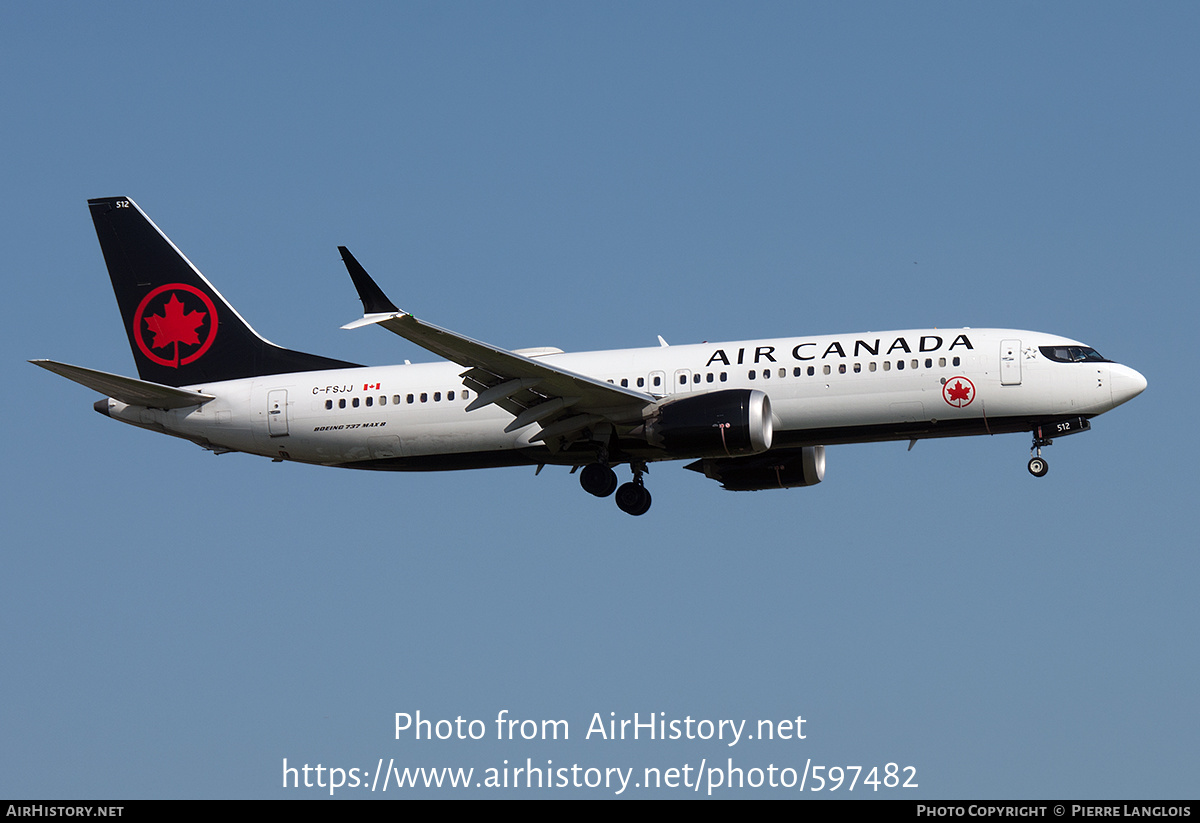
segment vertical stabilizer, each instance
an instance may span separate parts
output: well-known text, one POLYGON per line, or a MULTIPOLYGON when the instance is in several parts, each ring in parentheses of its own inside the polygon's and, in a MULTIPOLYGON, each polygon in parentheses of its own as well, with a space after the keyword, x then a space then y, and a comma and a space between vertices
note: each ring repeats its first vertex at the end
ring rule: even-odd
POLYGON ((140 377, 144 380, 171 386, 191 385, 263 375, 351 367, 356 364, 281 348, 260 337, 133 201, 123 196, 88 200, 92 216, 140 377))

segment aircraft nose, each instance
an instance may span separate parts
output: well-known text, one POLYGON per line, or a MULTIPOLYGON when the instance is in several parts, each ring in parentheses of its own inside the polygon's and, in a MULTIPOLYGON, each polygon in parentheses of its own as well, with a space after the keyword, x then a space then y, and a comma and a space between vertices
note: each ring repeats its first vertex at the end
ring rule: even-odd
POLYGON ((1113 364, 1110 368, 1110 381, 1113 404, 1115 406, 1122 404, 1132 399, 1144 391, 1148 384, 1144 376, 1132 368, 1117 364, 1113 364))

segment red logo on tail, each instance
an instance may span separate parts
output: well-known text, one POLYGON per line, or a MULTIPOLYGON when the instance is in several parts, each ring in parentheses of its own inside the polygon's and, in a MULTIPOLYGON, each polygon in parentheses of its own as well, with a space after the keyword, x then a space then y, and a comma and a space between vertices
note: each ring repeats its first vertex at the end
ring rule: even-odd
POLYGON ((143 298, 136 311, 133 322, 134 337, 141 352, 153 362, 167 367, 178 368, 196 361, 209 349, 215 339, 218 325, 218 319, 214 303, 202 290, 189 285, 176 283, 158 287, 143 298), (156 354, 152 349, 165 349, 164 354, 156 354))

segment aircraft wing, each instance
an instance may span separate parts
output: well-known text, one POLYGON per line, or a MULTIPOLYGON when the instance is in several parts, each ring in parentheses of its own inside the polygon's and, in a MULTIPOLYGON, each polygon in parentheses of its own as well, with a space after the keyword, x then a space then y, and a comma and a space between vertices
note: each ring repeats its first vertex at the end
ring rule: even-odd
POLYGON ((441 357, 468 368, 461 374, 464 384, 478 393, 466 410, 471 411, 493 403, 516 416, 505 430, 514 431, 535 422, 542 428, 531 440, 542 440, 552 447, 564 445, 585 429, 602 423, 621 424, 641 423, 642 408, 657 401, 654 396, 554 366, 535 358, 490 345, 420 320, 411 314, 397 309, 346 248, 338 247, 364 304, 364 317, 343 327, 349 329, 370 325, 379 325, 441 357))

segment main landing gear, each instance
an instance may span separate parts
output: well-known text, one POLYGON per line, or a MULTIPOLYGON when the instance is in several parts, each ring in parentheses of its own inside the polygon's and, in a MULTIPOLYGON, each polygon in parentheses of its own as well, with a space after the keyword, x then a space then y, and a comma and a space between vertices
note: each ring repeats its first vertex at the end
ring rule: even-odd
POLYGON ((634 476, 633 480, 618 487, 618 479, 612 468, 606 464, 597 462, 584 467, 580 474, 580 483, 583 489, 596 497, 607 497, 616 492, 616 505, 623 511, 631 515, 640 516, 650 509, 652 499, 650 493, 644 486, 642 476, 647 470, 644 463, 631 463, 634 476))
POLYGON ((593 463, 584 467, 580 475, 580 483, 583 489, 590 494, 601 498, 609 496, 616 490, 619 482, 615 472, 607 464, 593 463))

